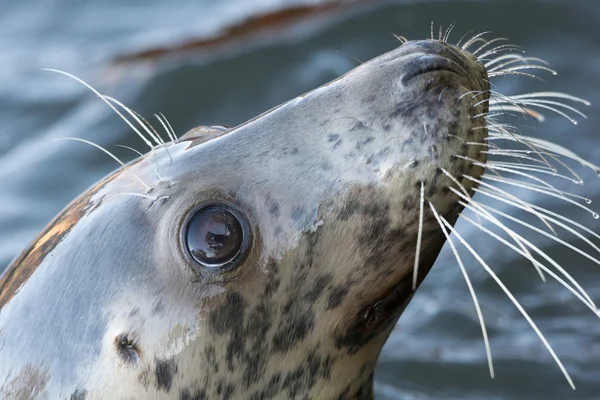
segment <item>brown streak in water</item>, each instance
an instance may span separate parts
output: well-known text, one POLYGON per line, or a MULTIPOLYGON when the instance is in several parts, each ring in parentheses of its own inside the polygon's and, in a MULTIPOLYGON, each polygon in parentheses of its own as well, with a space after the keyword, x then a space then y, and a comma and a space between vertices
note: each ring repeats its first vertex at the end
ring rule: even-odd
POLYGON ((308 20, 314 17, 353 6, 360 3, 365 3, 373 0, 334 0, 326 3, 314 5, 300 5, 255 16, 250 17, 212 37, 201 39, 195 39, 170 47, 157 47, 134 53, 120 56, 115 59, 114 64, 141 61, 152 61, 165 56, 208 50, 227 45, 238 40, 244 39, 265 31, 273 29, 279 29, 308 20))

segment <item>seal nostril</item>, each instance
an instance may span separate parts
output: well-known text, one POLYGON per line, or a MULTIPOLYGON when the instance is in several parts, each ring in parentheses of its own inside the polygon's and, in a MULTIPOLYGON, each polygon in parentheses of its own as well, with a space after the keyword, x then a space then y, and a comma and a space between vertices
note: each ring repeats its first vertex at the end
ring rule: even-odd
POLYGON ((131 338, 127 333, 122 333, 115 337, 114 343, 116 351, 120 358, 125 362, 129 364, 137 364, 140 359, 140 353, 139 349, 137 345, 131 338))

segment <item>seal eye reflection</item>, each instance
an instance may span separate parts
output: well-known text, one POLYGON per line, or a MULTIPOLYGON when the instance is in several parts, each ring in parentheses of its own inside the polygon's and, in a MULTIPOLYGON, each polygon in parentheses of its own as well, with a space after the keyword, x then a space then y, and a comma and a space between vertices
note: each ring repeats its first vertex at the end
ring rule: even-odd
POLYGON ((243 257, 247 248, 248 238, 248 226, 244 218, 236 212, 223 206, 209 206, 198 211, 189 221, 186 236, 186 242, 188 250, 193 259, 206 268, 232 269, 237 261, 243 257))

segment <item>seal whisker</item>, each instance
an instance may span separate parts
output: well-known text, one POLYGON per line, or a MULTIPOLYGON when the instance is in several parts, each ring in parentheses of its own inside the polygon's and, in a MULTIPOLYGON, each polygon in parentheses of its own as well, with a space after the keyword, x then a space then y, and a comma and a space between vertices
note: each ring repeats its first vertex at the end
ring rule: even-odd
MULTIPOLYGON (((464 142, 464 144, 468 146, 483 147, 487 148, 498 149, 499 147, 494 144, 487 143, 469 142, 464 142)), ((479 151, 482 152, 484 151, 479 151)))
POLYGON ((155 201, 159 200, 157 199, 159 198, 145 194, 132 192, 123 192, 121 193, 115 194, 115 196, 122 196, 126 195, 129 196, 133 196, 140 197, 148 199, 155 201))
MULTIPOLYGON (((475 213, 482 211, 481 208, 484 208, 482 216, 487 220, 500 228, 512 236, 516 236, 519 240, 519 243, 523 243, 534 251, 548 262, 570 282, 573 286, 566 283, 562 285, 574 293, 576 288, 585 300, 584 302, 599 318, 598 309, 595 303, 584 288, 577 282, 577 280, 547 254, 522 236, 511 229, 487 212, 487 210, 494 212, 498 211, 491 207, 478 204, 479 210, 475 210, 472 206, 462 201, 458 201, 461 205, 475 213)), ((534 265, 540 274, 542 271, 551 272, 546 266, 535 259, 528 250, 524 255, 519 250, 514 250, 535 264, 534 265)), ((523 223, 523 226, 540 231, 548 237, 560 243, 561 240, 529 224, 523 223)), ((479 226, 480 229, 485 230, 484 226, 479 226)), ((500 216, 506 214, 499 212, 500 216)), ((495 237, 499 240, 501 238, 495 237)), ((517 220, 516 222, 522 223, 517 220)))
POLYGON ((493 65, 506 60, 515 60, 516 63, 526 58, 533 60, 538 60, 543 64, 547 65, 546 61, 540 58, 532 57, 526 57, 521 54, 517 53, 507 53, 509 54, 504 54, 496 56, 496 57, 485 62, 484 65, 488 71, 493 65))
POLYGON ((425 196, 425 185, 423 181, 421 181, 420 189, 419 214, 419 220, 417 237, 416 252, 413 273, 413 291, 415 291, 417 287, 418 271, 420 256, 422 239, 423 227, 424 206, 425 196))
POLYGON ((456 24, 454 21, 452 24, 450 24, 448 28, 447 28, 443 38, 443 42, 447 43, 449 40, 450 35, 453 29, 455 28, 456 24))
POLYGON ((473 286, 465 267, 460 257, 452 239, 441 220, 439 215, 432 203, 428 201, 429 206, 441 229, 453 253, 458 264, 474 304, 481 329, 488 362, 488 366, 491 378, 493 379, 495 375, 492 356, 491 352, 491 348, 483 315, 480 305, 473 286))
POLYGON ((67 72, 61 70, 53 69, 42 69, 46 71, 58 73, 66 76, 77 81, 86 87, 95 94, 109 106, 132 130, 152 149, 153 147, 152 143, 125 117, 107 98, 89 84, 77 77, 67 72))
MULTIPOLYGON (((527 144, 531 144, 548 151, 554 152, 561 155, 578 162, 582 165, 592 169, 596 174, 600 175, 600 167, 580 157, 575 153, 569 150, 564 147, 554 143, 541 139, 529 136, 515 134, 511 137, 507 136, 491 136, 486 139, 489 140, 505 140, 514 141, 527 144)), ((581 181, 577 183, 583 183, 581 181)))
MULTIPOLYGON (((518 181, 506 181, 501 183, 503 183, 533 191, 563 200, 564 201, 572 204, 590 213, 596 219, 598 219, 596 212, 585 206, 567 197, 560 194, 555 193, 555 192, 539 188, 533 187, 518 181)), ((489 176, 484 177, 491 180, 498 179, 489 176)))
MULTIPOLYGON (((69 140, 81 142, 87 144, 96 148, 100 150, 109 156, 117 162, 123 167, 126 165, 117 157, 112 153, 105 148, 97 144, 87 140, 78 138, 64 137, 66 138, 58 138, 55 140, 69 140)), ((150 187, 134 173, 132 171, 132 175, 148 190, 150 187)))
POLYGON ((462 100, 462 98, 468 95, 473 94, 472 99, 480 95, 490 93, 490 91, 488 90, 483 90, 485 91, 479 90, 471 90, 473 91, 468 91, 462 94, 457 98, 460 100, 462 100))
MULTIPOLYGON (((481 206, 499 215, 510 220, 528 228, 529 229, 539 233, 560 244, 580 254, 596 264, 600 265, 600 261, 594 257, 580 249, 565 241, 556 236, 548 234, 548 233, 536 227, 510 215, 500 211, 488 206, 483 205, 481 206)), ((600 253, 600 248, 586 238, 578 232, 572 229, 573 228, 566 227, 567 230, 578 237, 578 238, 583 240, 599 253, 600 253)))
POLYGON ((577 125, 577 121, 559 110, 546 105, 553 105, 564 108, 577 114, 582 117, 587 119, 587 115, 575 108, 566 104, 554 101, 548 100, 521 100, 522 104, 530 106, 535 106, 553 111, 558 114, 565 117, 576 125, 577 125))
POLYGON ((513 75, 516 76, 522 76, 527 77, 538 80, 542 82, 546 83, 543 79, 538 76, 534 74, 517 71, 500 71, 496 72, 490 73, 487 75, 491 78, 496 77, 513 75))
POLYGON ((574 183, 578 184, 578 181, 566 176, 553 171, 552 172, 540 169, 542 167, 526 167, 519 165, 514 165, 510 167, 503 166, 492 162, 482 163, 479 161, 472 158, 456 154, 456 157, 470 161, 479 166, 494 171, 492 170, 502 171, 525 177, 541 183, 546 185, 551 188, 552 186, 538 177, 530 174, 519 171, 520 170, 527 170, 549 175, 559 178, 567 180, 574 183))
POLYGON ((562 155, 547 151, 545 152, 537 150, 506 150, 504 151, 512 154, 511 157, 515 157, 517 156, 513 153, 524 152, 528 154, 534 153, 540 157, 540 159, 552 168, 554 166, 549 163, 544 156, 545 155, 551 158, 558 163, 569 172, 572 174, 575 179, 574 182, 579 185, 583 184, 583 179, 569 166, 558 158, 562 155))
POLYGON ((523 316, 551 355, 557 365, 563 374, 570 386, 575 389, 573 381, 568 372, 545 337, 526 311, 502 281, 482 258, 456 230, 441 215, 440 217, 443 223, 475 258, 484 269, 497 284, 518 310, 523 316))
POLYGON ((477 56, 478 53, 494 43, 496 43, 500 41, 505 41, 509 40, 508 38, 500 37, 501 38, 497 38, 490 40, 486 43, 482 45, 478 48, 470 53, 474 55, 475 56, 477 56))
MULTIPOLYGON (((497 54, 507 52, 519 52, 520 54, 515 55, 525 54, 525 52, 518 46, 511 44, 503 44, 505 45, 500 45, 488 50, 484 53, 478 56, 478 59, 483 62, 484 61, 488 62, 494 59, 487 59, 486 61, 486 57, 497 54)), ((514 53, 510 53, 514 55, 514 53)))
MULTIPOLYGON (((568 218, 539 206, 524 201, 513 201, 505 197, 500 194, 496 194, 485 189, 477 188, 475 191, 493 199, 522 210, 538 217, 540 217, 557 225, 577 235, 576 231, 559 221, 562 220, 582 230, 600 240, 600 235, 588 228, 568 218), (546 213, 543 215, 534 210, 546 213)), ((583 236, 580 238, 590 244, 589 240, 583 236)))
MULTIPOLYGON (((473 200, 471 196, 465 196, 457 192, 455 188, 449 187, 451 191, 468 203, 472 205, 472 206, 467 207, 474 212, 478 219, 478 221, 481 225, 481 218, 482 216, 502 229, 507 233, 522 250, 527 255, 526 258, 530 260, 535 260, 535 259, 523 242, 523 238, 515 232, 507 227, 482 208, 480 204, 473 200), (478 209, 479 213, 472 209, 473 206, 478 209)), ((542 270, 535 263, 531 263, 539 274, 542 281, 546 283, 546 279, 542 270)), ((460 199, 458 203, 464 206, 463 202, 460 199)))
POLYGON ((461 46, 460 46, 463 50, 468 51, 468 48, 478 39, 487 34, 492 33, 489 31, 485 31, 478 34, 477 34, 472 37, 461 46))
MULTIPOLYGON (((132 116, 137 123, 154 139, 158 146, 165 144, 164 140, 152 125, 142 116, 134 110, 126 106, 119 101, 109 96, 105 96, 108 100, 114 102, 121 107, 132 116)), ((169 169, 170 170, 172 163, 172 158, 168 149, 168 147, 164 147, 165 151, 170 160, 169 169)), ((154 146, 151 151, 155 151, 154 146)))
MULTIPOLYGON (((544 155, 535 145, 522 141, 518 140, 518 135, 513 133, 508 129, 501 127, 495 127, 488 131, 488 136, 485 140, 489 143, 489 138, 498 135, 501 137, 505 137, 505 136, 517 139, 516 142, 524 145, 529 150, 523 150, 529 154, 533 153, 538 156, 540 160, 544 163, 550 168, 554 168, 553 164, 550 163, 544 155)), ((551 155, 547 155, 556 161, 560 164, 566 167, 578 180, 578 182, 581 181, 581 178, 565 164, 551 155)))
MULTIPOLYGON (((495 156, 506 157, 511 158, 522 159, 537 163, 538 164, 542 164, 546 165, 543 160, 528 156, 520 153, 516 154, 512 152, 508 152, 500 150, 492 149, 494 150, 481 150, 481 153, 490 155, 495 156)), ((472 143, 466 143, 470 145, 472 143)), ((551 165, 549 168, 552 169, 551 165)))
POLYGON ((142 122, 143 118, 136 112, 135 112, 130 108, 126 106, 118 100, 110 96, 103 95, 104 98, 118 105, 130 115, 144 130, 151 138, 155 141, 156 145, 161 145, 165 143, 160 136, 146 120, 146 123, 142 122), (148 126, 149 124, 152 129, 152 131, 148 126))
POLYGON ((539 120, 536 116, 544 117, 538 113, 534 111, 530 110, 523 106, 520 102, 502 94, 496 91, 490 91, 490 98, 488 101, 488 112, 493 111, 497 109, 504 111, 511 110, 511 106, 518 108, 518 113, 525 115, 530 115, 539 120), (500 101, 498 98, 502 99, 504 101, 500 101), (505 104, 510 104, 510 106, 506 106, 505 104))
MULTIPOLYGON (((562 195, 566 195, 583 200, 586 204, 590 204, 591 200, 588 198, 568 192, 560 190, 547 182, 540 179, 534 179, 537 181, 542 183, 542 185, 538 185, 508 178, 502 177, 496 177, 484 175, 482 178, 496 181, 502 183, 510 184, 515 183, 519 183, 519 184, 534 188, 546 189, 550 189, 556 193, 562 195)), ((532 176, 527 176, 529 178, 535 178, 532 176)))
POLYGON ((533 92, 519 95, 513 95, 509 97, 515 99, 519 99, 542 98, 559 98, 572 101, 581 103, 587 106, 591 106, 591 102, 581 98, 575 96, 560 92, 533 92))
MULTIPOLYGON (((489 72, 494 72, 503 68, 517 63, 532 62, 537 62, 544 65, 549 65, 549 63, 541 58, 533 57, 524 57, 520 56, 518 57, 513 57, 513 59, 499 64, 492 67, 490 65, 485 69, 489 72)), ((528 65, 537 65, 535 64, 525 64, 528 65)))
POLYGON ((554 75, 558 75, 556 71, 548 67, 542 65, 534 64, 524 64, 522 65, 514 66, 501 69, 494 71, 488 71, 488 76, 492 77, 497 75, 501 73, 511 72, 524 70, 533 69, 541 70, 549 72, 554 75))
MULTIPOLYGON (((162 178, 158 170, 159 167, 157 162, 153 163, 151 163, 150 158, 147 158, 146 162, 147 161, 149 165, 151 165, 156 174, 159 181, 162 181, 162 178)), ((138 156, 143 157, 143 154, 137 150, 129 146, 123 145, 116 145, 114 146, 119 147, 127 149, 136 153, 138 156)))
POLYGON ((163 113, 159 113, 159 115, 155 114, 156 118, 160 121, 169 136, 173 142, 178 143, 178 139, 176 134, 168 120, 164 115, 163 113))
MULTIPOLYGON (((594 303, 589 300, 571 285, 555 273, 545 265, 534 258, 528 259, 535 264, 551 277, 568 290, 598 317, 600 317, 598 310, 594 303)), ((462 216, 466 221, 503 244, 510 248, 518 254, 526 258, 528 258, 526 254, 510 243, 495 233, 474 221, 466 216, 462 216)))
POLYGON ((537 111, 521 106, 499 105, 490 105, 488 112, 492 112, 501 111, 500 113, 491 114, 487 117, 495 117, 503 115, 511 115, 518 116, 522 115, 525 116, 529 116, 533 118, 539 122, 545 122, 545 116, 537 111))
MULTIPOLYGON (((542 166, 530 164, 521 161, 519 162, 497 161, 488 161, 488 164, 492 166, 499 166, 512 168, 532 171, 537 172, 551 172, 553 176, 557 172, 556 168, 546 166, 542 166)), ((539 160, 534 159, 532 160, 540 162, 539 160)))
MULTIPOLYGON (((463 177, 472 181, 476 183, 480 186, 487 187, 495 191, 500 193, 507 198, 511 199, 522 204, 525 204, 525 202, 517 197, 493 185, 476 178, 463 174, 463 177)), ((550 223, 544 218, 544 215, 538 213, 532 208, 534 207, 529 207, 529 212, 536 216, 553 234, 558 235, 550 223)), ((476 192, 479 192, 480 188, 479 187, 472 189, 476 192)))
MULTIPOLYGON (((526 253, 526 258, 531 261, 535 260, 531 253, 522 246, 522 242, 545 259, 552 265, 568 280, 578 289, 595 311, 598 309, 596 305, 589 295, 569 273, 543 251, 522 236, 511 229, 489 213, 491 211, 518 223, 527 228, 542 234, 555 241, 585 256, 600 265, 600 262, 593 257, 569 244, 555 236, 551 235, 532 225, 518 220, 490 207, 474 201, 472 201, 457 193, 456 194, 463 198, 463 201, 458 201, 461 205, 477 214, 479 212, 487 220, 502 229, 513 238, 526 253)), ((538 264, 534 263, 534 266, 544 281, 546 281, 538 264)))
POLYGON ((473 32, 472 30, 465 33, 464 33, 455 45, 457 47, 461 47, 461 43, 468 35, 473 34, 473 32))
MULTIPOLYGON (((452 180, 452 182, 456 184, 461 190, 464 194, 469 200, 472 200, 472 198, 465 187, 458 180, 458 179, 445 169, 444 168, 440 168, 440 169, 448 178, 452 180)), ((479 222, 482 222, 479 220, 478 218, 479 222)))

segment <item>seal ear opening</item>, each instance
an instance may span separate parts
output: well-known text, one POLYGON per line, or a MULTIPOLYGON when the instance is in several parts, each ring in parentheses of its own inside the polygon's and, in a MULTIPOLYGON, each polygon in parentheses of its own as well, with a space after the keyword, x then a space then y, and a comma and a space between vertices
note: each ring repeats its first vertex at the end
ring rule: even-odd
POLYGON ((138 345, 134 342, 130 335, 126 333, 120 333, 115 339, 114 343, 115 349, 121 360, 127 364, 131 364, 135 365, 139 363, 140 359, 140 353, 138 345))

